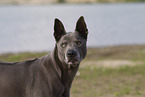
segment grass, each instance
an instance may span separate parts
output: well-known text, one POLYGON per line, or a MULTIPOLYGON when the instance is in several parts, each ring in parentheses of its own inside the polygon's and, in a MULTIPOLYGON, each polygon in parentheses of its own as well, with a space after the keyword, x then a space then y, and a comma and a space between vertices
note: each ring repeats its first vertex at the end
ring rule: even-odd
POLYGON ((84 68, 79 70, 80 74, 81 75, 76 77, 72 87, 72 93, 71 91, 72 97, 145 97, 145 92, 144 94, 145 88, 145 82, 144 84, 145 78, 144 79, 145 69, 145 65, 138 65, 140 66, 126 67, 122 67, 114 69, 115 68, 94 68, 93 71, 90 67, 84 68))
MULTIPOLYGON (((87 56, 80 66, 79 73, 75 78, 71 89, 71 97, 145 97, 145 49, 145 45, 137 45, 133 46, 117 46, 113 47, 95 48, 89 48, 88 50, 88 54, 87 56), (138 63, 134 66, 130 66, 126 65, 121 67, 115 68, 107 67, 98 67, 95 62, 101 61, 112 60, 128 60, 134 62, 134 63, 139 61, 142 64, 138 64, 138 63), (87 65, 84 64, 88 62, 92 62, 91 64, 87 65)), ((0 55, 0 60, 3 61, 10 61, 8 62, 15 61, 23 61, 25 60, 43 56, 44 55, 48 53, 46 52, 42 52, 44 53, 26 53, 10 54, 6 54, 0 55)))
POLYGON ((49 53, 47 52, 40 52, 42 53, 37 52, 33 53, 28 52, 26 53, 16 53, 18 54, 11 53, 0 55, 0 60, 3 61, 14 62, 18 61, 22 61, 30 59, 38 58, 43 56, 49 53))

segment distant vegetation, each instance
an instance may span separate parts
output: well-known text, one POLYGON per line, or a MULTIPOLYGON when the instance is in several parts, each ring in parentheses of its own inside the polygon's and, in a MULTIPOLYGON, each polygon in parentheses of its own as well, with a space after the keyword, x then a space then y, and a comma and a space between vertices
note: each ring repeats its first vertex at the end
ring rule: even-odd
POLYGON ((58 0, 58 3, 64 3, 66 1, 64 0, 58 0))
POLYGON ((113 3, 128 2, 145 2, 145 0, 0 0, 0 4, 47 4, 62 3, 113 3))
POLYGON ((140 2, 142 0, 123 0, 126 2, 138 2, 136 1, 140 2))
POLYGON ((111 2, 109 3, 118 2, 145 2, 145 0, 97 0, 97 2, 109 2, 107 3, 111 2))

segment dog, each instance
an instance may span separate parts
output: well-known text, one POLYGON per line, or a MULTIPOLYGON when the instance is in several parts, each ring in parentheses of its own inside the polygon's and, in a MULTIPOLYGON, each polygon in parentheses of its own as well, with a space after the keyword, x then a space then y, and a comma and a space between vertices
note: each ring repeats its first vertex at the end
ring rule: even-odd
POLYGON ((72 82, 79 68, 79 66, 80 62, 84 59, 87 53, 87 49, 86 45, 87 41, 88 30, 83 16, 81 16, 78 20, 76 24, 76 28, 74 32, 66 32, 62 23, 60 20, 56 18, 54 22, 54 35, 56 42, 55 47, 52 53, 50 54, 37 59, 20 62, 0 62, 0 97, 70 97, 70 90, 72 82))

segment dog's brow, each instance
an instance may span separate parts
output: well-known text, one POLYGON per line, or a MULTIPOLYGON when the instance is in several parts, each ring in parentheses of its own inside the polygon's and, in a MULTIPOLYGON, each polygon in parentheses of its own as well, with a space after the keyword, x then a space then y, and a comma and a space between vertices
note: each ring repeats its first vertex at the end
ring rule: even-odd
POLYGON ((70 33, 66 34, 63 38, 65 40, 66 40, 70 39, 73 35, 70 33), (68 36, 69 36, 69 37, 68 38, 68 36))
POLYGON ((66 35, 63 39, 63 40, 67 40, 68 38, 66 35))

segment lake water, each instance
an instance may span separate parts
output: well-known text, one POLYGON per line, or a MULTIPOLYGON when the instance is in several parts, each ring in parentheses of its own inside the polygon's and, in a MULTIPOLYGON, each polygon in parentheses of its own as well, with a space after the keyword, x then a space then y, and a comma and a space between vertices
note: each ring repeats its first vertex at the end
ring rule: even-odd
POLYGON ((32 6, 28 5, 14 6, 0 6, 0 53, 16 52, 37 51, 49 51, 53 49, 54 47, 55 41, 53 37, 53 26, 54 20, 55 18, 59 18, 63 23, 65 25, 66 31, 74 31, 76 22, 77 20, 80 16, 84 16, 89 30, 88 45, 90 47, 111 46, 115 45, 138 44, 145 44, 145 3, 140 3, 132 4, 129 3, 125 4, 97 4, 75 5, 42 5, 32 6))

